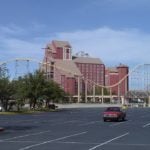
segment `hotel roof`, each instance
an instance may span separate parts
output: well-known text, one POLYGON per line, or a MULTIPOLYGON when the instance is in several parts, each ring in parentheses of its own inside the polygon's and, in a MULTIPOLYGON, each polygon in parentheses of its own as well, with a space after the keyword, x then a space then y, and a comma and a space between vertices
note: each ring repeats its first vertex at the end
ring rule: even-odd
POLYGON ((118 69, 115 67, 109 67, 105 70, 107 70, 111 73, 118 73, 118 69))
POLYGON ((71 46, 69 42, 67 41, 61 41, 53 40, 52 43, 57 47, 67 47, 71 48, 71 46))
POLYGON ((74 75, 81 76, 82 75, 80 71, 72 60, 60 60, 56 59, 55 62, 56 68, 62 72, 60 73, 64 73, 63 74, 68 76, 69 77, 74 77, 74 75))
POLYGON ((54 47, 50 42, 48 45, 47 43, 46 50, 47 48, 49 52, 50 51, 54 53, 56 53, 56 51, 54 47))
POLYGON ((82 63, 95 64, 105 64, 101 61, 102 60, 98 58, 84 57, 78 57, 73 60, 73 61, 77 63, 82 63))

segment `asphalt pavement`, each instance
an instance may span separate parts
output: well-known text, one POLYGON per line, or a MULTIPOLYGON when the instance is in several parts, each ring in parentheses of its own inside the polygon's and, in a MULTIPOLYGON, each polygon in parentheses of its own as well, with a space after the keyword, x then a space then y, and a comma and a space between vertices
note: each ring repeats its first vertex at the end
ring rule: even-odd
POLYGON ((126 121, 118 122, 103 122, 102 117, 102 113, 105 108, 66 108, 68 109, 63 108, 58 110, 57 112, 52 112, 23 115, 0 115, 0 126, 5 128, 4 132, 0 132, 0 150, 150 150, 150 108, 132 108, 127 110, 127 116, 126 121))

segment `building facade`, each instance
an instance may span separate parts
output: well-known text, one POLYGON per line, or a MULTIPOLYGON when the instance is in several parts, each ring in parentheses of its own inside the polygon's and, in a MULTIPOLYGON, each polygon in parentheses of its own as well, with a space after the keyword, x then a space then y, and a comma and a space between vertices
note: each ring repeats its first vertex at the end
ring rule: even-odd
POLYGON ((66 92, 72 95, 75 95, 77 92, 77 78, 80 77, 81 77, 81 73, 79 69, 78 69, 76 65, 72 60, 72 48, 68 41, 58 41, 54 40, 46 46, 45 51, 45 56, 44 56, 42 69, 45 73, 46 78, 49 80, 51 80, 51 79, 58 83, 65 91, 66 92))
POLYGON ((109 89, 111 89, 111 93, 114 95, 118 95, 123 96, 126 94, 129 89, 129 83, 128 76, 127 76, 129 72, 129 70, 128 66, 120 64, 119 66, 110 68, 106 68, 105 73, 105 85, 108 86, 113 86, 109 89), (116 84, 118 83, 120 82, 120 84, 116 84))
MULTIPOLYGON (((103 86, 109 86, 113 85, 117 83, 128 74, 128 67, 124 65, 121 65, 115 68, 106 68, 105 70, 105 66, 101 59, 97 58, 93 58, 88 56, 85 57, 81 56, 77 56, 73 57, 72 54, 72 48, 69 42, 67 41, 59 41, 53 40, 52 42, 47 44, 45 50, 45 55, 43 61, 42 69, 44 72, 47 79, 56 81, 65 91, 71 95, 76 95, 80 93, 80 94, 85 92, 85 91, 87 87, 87 92, 88 91, 92 90, 94 85, 103 86)), ((117 94, 124 95, 128 90, 128 78, 122 82, 119 87, 115 86, 111 88, 111 90, 113 94, 117 94)))

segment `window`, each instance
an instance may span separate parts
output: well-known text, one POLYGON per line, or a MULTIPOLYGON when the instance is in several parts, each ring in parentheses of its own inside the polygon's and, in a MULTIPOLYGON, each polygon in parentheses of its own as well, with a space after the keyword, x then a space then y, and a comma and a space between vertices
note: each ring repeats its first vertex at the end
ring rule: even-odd
POLYGON ((66 49, 66 53, 69 53, 71 51, 68 49, 66 49))

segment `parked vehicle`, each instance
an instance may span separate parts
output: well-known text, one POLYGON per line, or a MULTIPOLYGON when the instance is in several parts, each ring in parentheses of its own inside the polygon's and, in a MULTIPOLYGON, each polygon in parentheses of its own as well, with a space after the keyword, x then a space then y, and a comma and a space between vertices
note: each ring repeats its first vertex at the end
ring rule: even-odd
POLYGON ((48 107, 50 109, 56 110, 55 109, 59 107, 57 106, 56 105, 52 103, 53 104, 49 104, 48 107))
POLYGON ((120 120, 124 121, 126 117, 126 112, 120 109, 122 108, 118 107, 109 107, 104 111, 103 116, 103 120, 105 121, 109 121, 107 120, 112 121, 120 121, 120 120))

